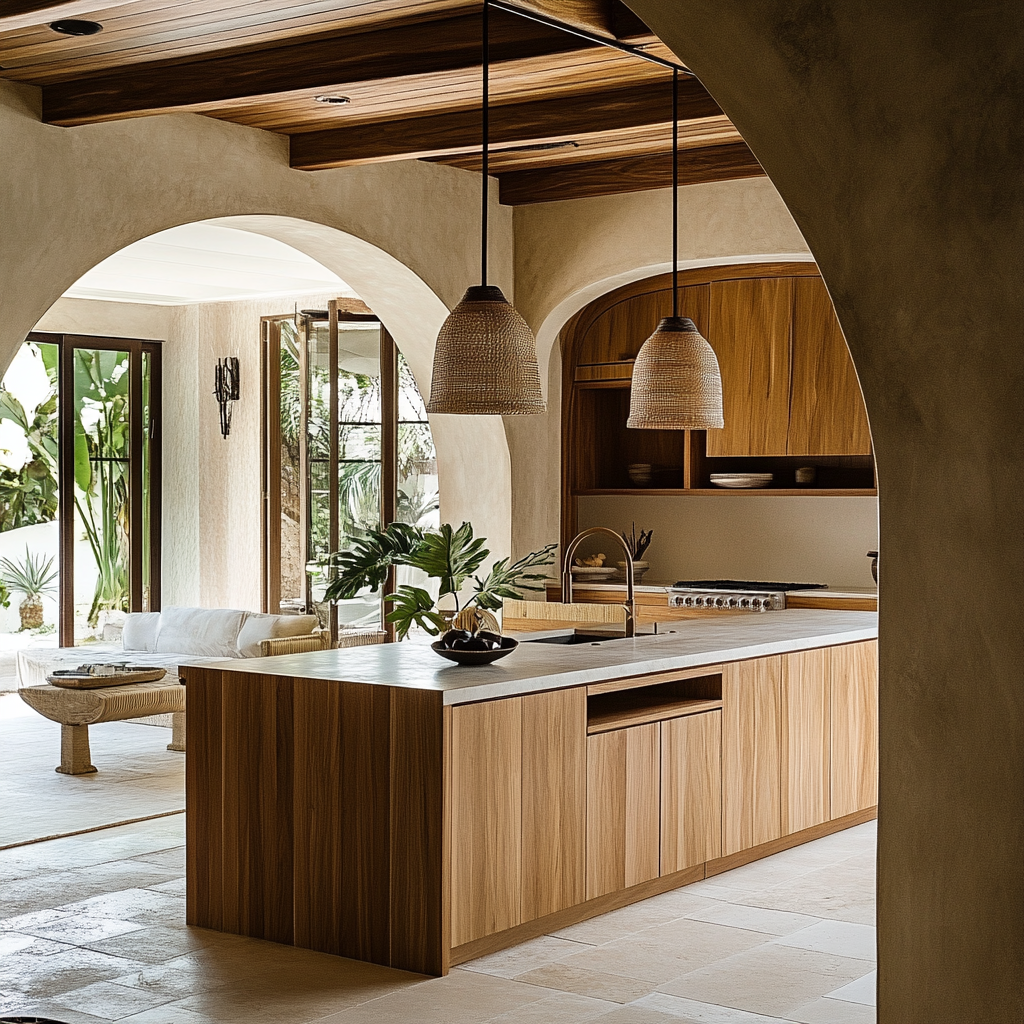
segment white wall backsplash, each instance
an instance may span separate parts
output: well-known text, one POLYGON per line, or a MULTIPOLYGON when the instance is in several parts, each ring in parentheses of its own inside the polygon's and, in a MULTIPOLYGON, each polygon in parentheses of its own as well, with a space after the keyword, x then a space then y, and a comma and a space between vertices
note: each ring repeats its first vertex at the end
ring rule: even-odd
POLYGON ((750 494, 713 496, 586 496, 579 498, 579 529, 602 525, 628 532, 635 520, 637 530, 654 529, 653 541, 645 558, 650 562, 649 581, 722 578, 825 583, 836 589, 873 587, 867 551, 878 549, 877 499, 873 497, 775 496, 750 494))

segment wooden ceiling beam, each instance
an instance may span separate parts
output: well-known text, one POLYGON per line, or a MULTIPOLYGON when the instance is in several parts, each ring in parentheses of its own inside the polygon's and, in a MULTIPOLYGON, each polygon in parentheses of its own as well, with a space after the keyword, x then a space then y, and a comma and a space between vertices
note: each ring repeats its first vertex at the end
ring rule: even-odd
MULTIPOLYGON (((498 175, 500 201, 507 205, 521 205, 671 187, 672 173, 670 153, 666 153, 554 167, 550 169, 515 171, 498 175)), ((679 184, 684 185, 762 176, 764 172, 745 143, 740 142, 683 151, 679 157, 679 184)))
MULTIPOLYGON (((312 170, 391 160, 442 156, 477 151, 481 141, 481 112, 477 109, 445 112, 429 116, 377 122, 291 135, 291 167, 312 170)), ((644 86, 491 107, 489 140, 496 147, 517 143, 529 144, 572 139, 587 135, 671 122, 672 96, 671 80, 648 82, 644 86)), ((720 116, 722 111, 698 81, 689 78, 680 83, 680 121, 720 116)))
POLYGON ((23 30, 65 19, 78 19, 101 10, 107 12, 112 9, 125 6, 138 0, 0 0, 0 33, 23 30))
MULTIPOLYGON (((303 89, 339 90, 349 83, 464 70, 481 64, 481 16, 475 13, 424 23, 404 24, 352 34, 315 37, 270 48, 242 48, 206 58, 142 63, 113 74, 104 73, 46 86, 43 90, 43 120, 64 126, 183 110, 233 99, 271 96, 303 89)), ((564 33, 497 10, 491 14, 491 61, 498 63, 590 49, 594 46, 564 33)))

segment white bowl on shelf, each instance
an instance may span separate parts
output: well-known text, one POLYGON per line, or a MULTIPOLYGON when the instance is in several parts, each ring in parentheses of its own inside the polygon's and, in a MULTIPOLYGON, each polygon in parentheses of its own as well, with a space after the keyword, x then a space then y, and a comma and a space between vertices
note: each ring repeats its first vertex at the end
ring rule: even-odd
POLYGON ((714 473, 710 475, 710 480, 713 486, 731 489, 752 489, 769 487, 773 480, 773 474, 769 473, 714 473))

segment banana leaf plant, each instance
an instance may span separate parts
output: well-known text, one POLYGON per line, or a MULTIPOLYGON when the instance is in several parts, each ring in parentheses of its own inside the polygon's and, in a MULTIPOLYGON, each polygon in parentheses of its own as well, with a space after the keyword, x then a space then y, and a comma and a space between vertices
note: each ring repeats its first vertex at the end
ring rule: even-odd
POLYGON ((394 523, 382 530, 369 531, 366 537, 354 541, 350 550, 333 553, 328 560, 331 579, 324 595, 328 601, 351 599, 363 588, 377 589, 383 586, 391 565, 407 565, 420 569, 429 577, 439 580, 438 602, 423 588, 404 584, 383 599, 393 608, 386 616, 387 621, 395 624, 399 638, 404 640, 415 623, 431 635, 436 635, 446 626, 447 616, 436 607, 441 598, 452 595, 456 611, 460 610, 459 593, 472 576, 474 591, 461 607, 477 607, 491 611, 499 609, 504 598, 520 598, 522 591, 542 589, 547 574, 539 570, 553 562, 556 545, 552 543, 513 563, 507 558, 495 562, 484 579, 475 574, 489 554, 485 539, 474 537, 471 523, 465 522, 456 529, 450 524, 442 524, 438 530, 428 530, 402 523, 394 523))

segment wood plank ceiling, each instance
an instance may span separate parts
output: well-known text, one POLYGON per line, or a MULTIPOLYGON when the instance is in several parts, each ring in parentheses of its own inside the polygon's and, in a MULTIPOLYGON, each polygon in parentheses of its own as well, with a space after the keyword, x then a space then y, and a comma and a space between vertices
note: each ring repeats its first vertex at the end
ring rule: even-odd
MULTIPOLYGON (((297 0, 0 0, 0 77, 41 87, 45 122, 66 127, 171 112, 190 112, 290 135, 292 167, 310 171, 392 160, 428 159, 470 169, 480 168, 481 5, 457 0, 297 0), (91 35, 62 34, 50 26, 68 18, 102 25, 91 35)), ((501 201, 513 205, 665 187, 671 182, 671 70, 499 9, 491 9, 491 173, 499 179, 501 201)), ((680 89, 680 183, 685 184, 755 176, 763 173, 739 134, 695 78, 683 76, 680 89)), ((676 62, 676 58, 619 0, 521 0, 520 7, 676 62)))

